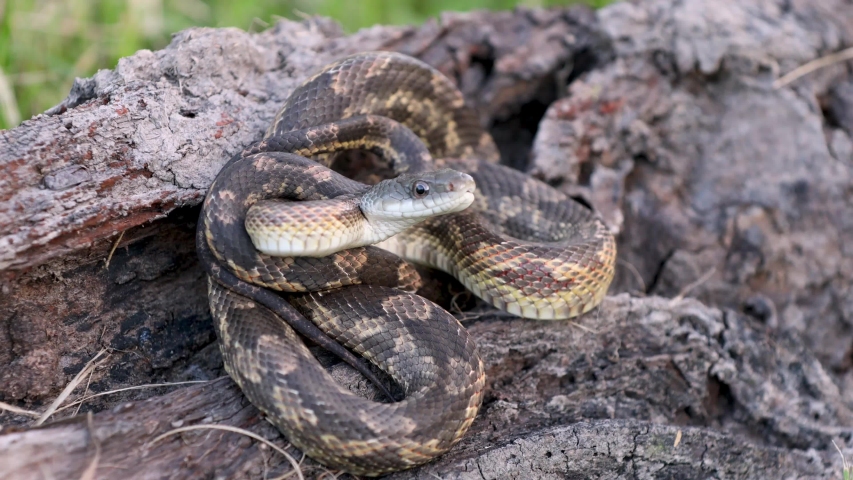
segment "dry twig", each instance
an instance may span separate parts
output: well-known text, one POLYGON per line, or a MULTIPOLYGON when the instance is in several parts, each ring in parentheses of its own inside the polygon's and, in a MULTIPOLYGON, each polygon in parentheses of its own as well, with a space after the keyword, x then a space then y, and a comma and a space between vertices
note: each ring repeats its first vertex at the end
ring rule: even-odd
POLYGON ((17 414, 36 418, 42 415, 38 412, 28 410, 17 407, 4 402, 0 402, 0 410, 4 410, 13 413, 17 414))
POLYGON ((839 63, 853 59, 853 46, 852 47, 827 55, 806 63, 788 73, 773 82, 773 89, 779 89, 804 76, 817 70, 839 63))
POLYGON ((122 388, 101 392, 95 393, 91 395, 85 396, 59 408, 55 411, 57 412, 80 405, 89 400, 97 397, 133 390, 162 387, 184 385, 190 384, 207 383, 211 382, 213 380, 202 380, 198 381, 171 382, 154 384, 146 384, 122 388))
POLYGON ((243 429, 226 425, 197 425, 181 427, 171 430, 154 438, 150 443, 154 444, 167 437, 185 431, 210 429, 227 431, 244 435, 256 440, 268 446, 283 455, 291 464, 300 479, 304 479, 300 466, 293 457, 284 450, 266 439, 250 431, 243 429))
POLYGON ((691 291, 697 287, 704 283, 711 278, 716 271, 716 267, 712 267, 712 268, 695 281, 682 288, 680 292, 674 297, 670 301, 670 305, 676 303, 684 298, 691 291))
POLYGON ((42 414, 35 423, 36 426, 40 425, 49 418, 66 399, 88 374, 103 363, 108 357, 106 357, 99 362, 95 363, 107 350, 103 349, 96 354, 72 380, 59 395, 42 414))
POLYGON ((122 231, 119 235, 115 242, 114 242, 106 260, 105 261, 104 270, 108 269, 112 258, 119 244, 123 238, 125 231, 122 231))
POLYGON ((95 453, 91 461, 81 476, 79 480, 93 480, 99 464, 101 455, 101 444, 95 433, 93 422, 93 416, 92 412, 87 412, 87 426, 90 437, 95 448, 95 453))

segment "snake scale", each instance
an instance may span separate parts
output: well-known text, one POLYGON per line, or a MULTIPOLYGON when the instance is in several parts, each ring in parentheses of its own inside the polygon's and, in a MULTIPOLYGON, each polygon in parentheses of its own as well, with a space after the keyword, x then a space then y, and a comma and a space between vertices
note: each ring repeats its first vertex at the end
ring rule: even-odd
POLYGON ((197 232, 197 249, 209 276, 209 302, 227 371, 247 396, 300 450, 326 465, 360 475, 374 476, 423 464, 451 448, 471 425, 483 398, 486 374, 473 342, 457 320, 434 303, 413 293, 422 283, 420 264, 449 272, 481 298, 500 308, 527 318, 564 319, 588 311, 601 301, 614 274, 615 239, 591 211, 545 184, 499 164, 496 146, 452 82, 425 63, 398 53, 372 52, 354 55, 328 65, 293 92, 261 141, 229 160, 207 192, 197 232), (365 359, 389 375, 404 391, 404 399, 384 404, 357 396, 335 383, 305 345, 304 337, 326 348, 381 385, 365 359), (370 150, 389 163, 394 177, 370 187, 328 169, 332 153, 350 149, 370 150))

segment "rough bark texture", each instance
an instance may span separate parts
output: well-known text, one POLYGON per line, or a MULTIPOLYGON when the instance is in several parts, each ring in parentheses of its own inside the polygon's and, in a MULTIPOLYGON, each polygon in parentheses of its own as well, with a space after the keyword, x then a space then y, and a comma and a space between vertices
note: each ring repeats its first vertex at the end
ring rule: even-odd
MULTIPOLYGON (((853 361, 853 219, 853 155, 850 116, 853 99, 847 63, 834 65, 795 82, 791 87, 774 89, 772 83, 778 71, 785 72, 806 61, 848 47, 853 39, 853 7, 847 2, 742 2, 719 9, 714 2, 619 4, 600 12, 601 27, 612 37, 618 59, 571 84, 569 96, 553 103, 541 125, 534 146, 533 172, 546 179, 584 185, 591 200, 621 232, 620 259, 636 268, 635 272, 624 271, 617 288, 670 296, 707 274, 708 278, 690 293, 710 304, 748 310, 774 328, 795 331, 836 371, 847 372, 853 361)), ((845 391, 853 386, 845 374, 845 391)))
MULTIPOLYGON (((395 478, 840 478, 841 462, 832 441, 850 456, 853 439, 853 153, 853 84, 847 64, 834 65, 777 90, 771 86, 778 73, 853 44, 853 5, 841 0, 651 1, 616 4, 594 13, 583 9, 450 14, 420 27, 376 27, 345 37, 331 21, 283 22, 257 35, 230 29, 193 29, 177 34, 169 48, 122 59, 116 69, 76 83, 64 104, 0 136, 0 401, 42 410, 100 348, 110 348, 110 358, 87 382, 90 393, 161 381, 212 380, 199 386, 135 390, 89 399, 79 416, 34 429, 28 417, 0 413, 0 470, 5 478, 79 478, 93 464, 96 478, 268 478, 291 469, 281 456, 233 433, 197 430, 151 443, 157 435, 177 426, 214 423, 245 427, 283 446, 287 441, 268 425, 223 374, 192 240, 198 204, 214 175, 230 155, 257 139, 293 87, 326 62, 359 50, 390 49, 418 56, 455 79, 497 138, 505 160, 591 202, 619 233, 620 269, 612 294, 599 310, 572 323, 523 321, 493 312, 466 322, 486 363, 489 389, 480 416, 458 446, 435 462, 395 478)), ((338 363, 334 373, 352 389, 371 393, 363 380, 338 363)), ((307 478, 321 475, 323 469, 307 459, 301 467, 307 478)))

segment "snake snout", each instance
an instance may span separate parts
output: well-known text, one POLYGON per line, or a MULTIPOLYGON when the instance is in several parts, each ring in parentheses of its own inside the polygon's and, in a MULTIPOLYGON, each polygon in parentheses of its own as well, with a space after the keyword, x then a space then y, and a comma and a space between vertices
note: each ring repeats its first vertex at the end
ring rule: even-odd
POLYGON ((427 174, 424 178, 431 186, 432 192, 430 196, 418 199, 416 194, 414 200, 415 207, 422 211, 417 215, 424 218, 462 211, 473 203, 476 186, 475 181, 469 174, 450 169, 443 169, 427 174))
POLYGON ((474 193, 476 186, 474 179, 469 174, 461 173, 458 178, 450 179, 447 184, 447 188, 448 192, 474 193))

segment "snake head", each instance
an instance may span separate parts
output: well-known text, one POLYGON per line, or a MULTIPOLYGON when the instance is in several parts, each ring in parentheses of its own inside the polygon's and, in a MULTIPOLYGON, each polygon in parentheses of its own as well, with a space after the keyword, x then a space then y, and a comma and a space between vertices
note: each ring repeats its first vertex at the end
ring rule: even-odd
POLYGON ((412 225, 420 221, 435 216, 459 212, 471 205, 474 199, 475 183, 470 175, 450 169, 442 169, 437 171, 403 174, 393 179, 385 180, 375 185, 363 195, 360 204, 361 210, 371 223, 380 222, 400 222, 412 225))

